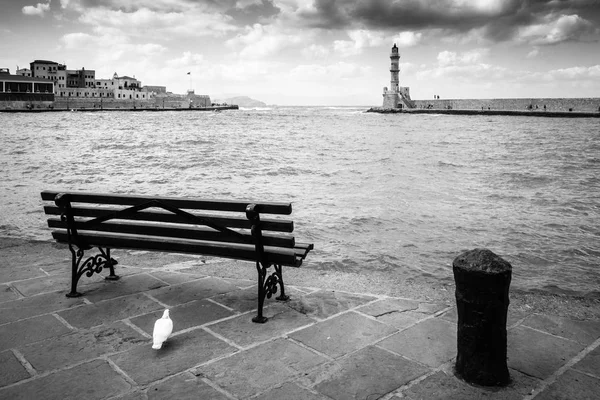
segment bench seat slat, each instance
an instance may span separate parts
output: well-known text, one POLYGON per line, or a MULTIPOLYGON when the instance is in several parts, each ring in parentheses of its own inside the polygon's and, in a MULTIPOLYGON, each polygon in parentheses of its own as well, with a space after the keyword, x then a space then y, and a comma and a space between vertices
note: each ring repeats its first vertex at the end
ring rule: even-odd
MULTIPOLYGON (((150 248, 161 251, 199 254, 250 261, 256 261, 256 254, 254 245, 250 245, 193 240, 135 235, 108 233, 86 233, 79 233, 79 238, 88 245, 115 248, 135 249, 146 250, 150 248)), ((285 266, 300 267, 302 259, 298 257, 295 250, 275 247, 264 246, 265 255, 270 262, 285 266)), ((66 231, 52 231, 53 238, 59 242, 68 243, 68 235, 66 231)))
POLYGON ((56 196, 61 193, 69 194, 71 203, 94 203, 132 206, 142 204, 154 200, 161 201, 174 207, 187 209, 240 212, 245 212, 247 205, 252 204, 259 205, 258 209, 261 213, 287 215, 292 213, 292 203, 239 201, 223 200, 214 200, 161 197, 150 197, 134 195, 103 194, 75 192, 43 191, 41 194, 42 199, 48 201, 54 201, 56 196))
MULTIPOLYGON (((178 215, 164 211, 156 211, 146 210, 121 218, 129 220, 146 221, 170 223, 191 224, 197 224, 197 222, 190 220, 178 215)), ((251 223, 246 217, 238 216, 222 216, 194 213, 196 216, 209 218, 216 223, 231 228, 251 229, 251 223)), ((121 210, 120 208, 79 207, 75 206, 72 210, 74 216, 94 218, 106 216, 121 210)), ((294 226, 293 221, 264 218, 263 217, 261 227, 263 231, 288 232, 293 232, 294 226)), ((58 206, 52 205, 46 205, 44 208, 45 213, 49 215, 61 215, 61 210, 58 206)))
MULTIPOLYGON (((83 222, 76 222, 75 227, 79 232, 86 231, 95 231, 145 235, 171 237, 186 239, 253 244, 253 239, 249 231, 240 231, 246 240, 235 236, 227 235, 210 228, 201 226, 190 226, 159 223, 138 223, 127 221, 109 221, 87 227, 83 222)), ((273 246, 291 248, 295 247, 295 240, 293 236, 263 232, 263 244, 266 246, 273 246)), ((55 228, 67 229, 68 223, 57 218, 48 218, 48 227, 55 228)))

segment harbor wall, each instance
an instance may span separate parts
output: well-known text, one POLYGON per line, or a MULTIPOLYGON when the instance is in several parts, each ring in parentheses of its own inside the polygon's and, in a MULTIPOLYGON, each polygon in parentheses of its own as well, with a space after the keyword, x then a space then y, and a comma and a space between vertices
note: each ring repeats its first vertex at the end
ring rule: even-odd
POLYGON ((54 109, 57 110, 80 109, 157 109, 161 108, 168 109, 183 109, 212 107, 211 98, 207 95, 185 95, 168 94, 154 96, 149 99, 128 99, 128 100, 109 98, 85 97, 55 97, 55 101, 4 101, 0 102, 0 110, 54 109))
POLYGON ((0 101, 0 110, 23 110, 32 108, 43 109, 50 109, 54 107, 54 101, 0 101))
POLYGON ((600 108, 600 98, 517 98, 513 99, 456 99, 424 100, 413 100, 418 108, 445 109, 480 110, 488 110, 515 111, 531 110, 538 111, 544 111, 544 105, 547 111, 562 112, 576 111, 579 112, 598 112, 600 108))

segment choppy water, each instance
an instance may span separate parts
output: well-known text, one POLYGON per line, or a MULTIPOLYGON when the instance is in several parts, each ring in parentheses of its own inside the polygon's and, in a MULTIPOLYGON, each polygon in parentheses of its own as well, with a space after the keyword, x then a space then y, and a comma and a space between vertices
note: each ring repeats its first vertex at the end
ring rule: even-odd
POLYGON ((297 237, 315 242, 315 251, 309 255, 305 268, 359 271, 377 270, 415 280, 452 280, 451 261, 463 250, 486 246, 513 264, 513 285, 525 289, 567 290, 582 294, 600 291, 600 119, 413 115, 382 115, 362 112, 367 108, 288 108, 218 112, 74 112, 31 114, 0 114, 0 235, 50 239, 38 194, 43 188, 218 198, 257 199, 293 201, 297 237))

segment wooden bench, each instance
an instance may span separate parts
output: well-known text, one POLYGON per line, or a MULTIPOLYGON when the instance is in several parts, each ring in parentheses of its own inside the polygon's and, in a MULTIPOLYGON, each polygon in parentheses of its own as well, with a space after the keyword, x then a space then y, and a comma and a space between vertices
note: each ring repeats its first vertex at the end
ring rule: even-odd
POLYGON ((255 262, 258 273, 258 314, 252 321, 262 323, 268 319, 263 316, 264 299, 271 297, 280 288, 279 300, 287 300, 282 273, 282 266, 299 267, 314 245, 305 243, 297 243, 291 234, 294 228, 293 221, 274 217, 272 215, 289 215, 292 211, 291 203, 262 203, 243 201, 232 201, 71 192, 43 191, 44 208, 53 237, 57 242, 68 244, 72 256, 71 275, 71 290, 66 297, 81 296, 77 291, 77 284, 83 273, 89 277, 107 267, 110 272, 106 279, 113 280, 119 279, 114 270, 117 261, 110 256, 112 248, 188 253, 255 262), (84 259, 84 252, 97 246, 99 253, 84 259), (267 277, 268 270, 272 265, 275 271, 267 277))

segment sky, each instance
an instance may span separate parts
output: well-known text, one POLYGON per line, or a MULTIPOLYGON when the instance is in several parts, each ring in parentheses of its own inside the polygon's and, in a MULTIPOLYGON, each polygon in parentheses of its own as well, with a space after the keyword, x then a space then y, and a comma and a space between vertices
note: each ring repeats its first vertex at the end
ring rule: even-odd
POLYGON ((236 96, 248 96, 268 104, 283 105, 378 106, 382 104, 383 87, 390 87, 390 49, 396 43, 400 52, 400 86, 409 86, 412 99, 440 99, 559 97, 600 97, 600 0, 186 0, 0 0, 0 67, 9 68, 12 73, 37 59, 49 60, 64 64, 70 69, 95 69, 97 79, 111 78, 114 73, 135 77, 145 85, 166 86, 168 91, 181 94, 191 87, 198 94, 208 94, 213 100, 236 96))

